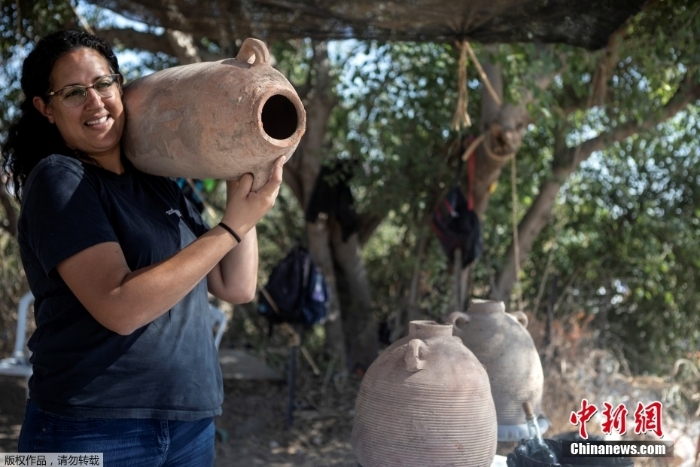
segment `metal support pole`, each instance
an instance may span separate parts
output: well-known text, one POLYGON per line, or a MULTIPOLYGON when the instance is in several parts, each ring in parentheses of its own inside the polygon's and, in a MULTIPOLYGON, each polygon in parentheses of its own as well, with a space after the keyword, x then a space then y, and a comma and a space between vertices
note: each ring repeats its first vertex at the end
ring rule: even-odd
POLYGON ((461 307, 461 299, 462 293, 461 289, 462 283, 462 251, 460 248, 456 248, 454 255, 454 305, 453 311, 463 311, 461 307))
POLYGON ((286 424, 286 428, 290 429, 293 423, 293 417, 295 402, 296 369, 296 362, 297 346, 292 346, 290 349, 290 355, 288 377, 288 400, 286 424))

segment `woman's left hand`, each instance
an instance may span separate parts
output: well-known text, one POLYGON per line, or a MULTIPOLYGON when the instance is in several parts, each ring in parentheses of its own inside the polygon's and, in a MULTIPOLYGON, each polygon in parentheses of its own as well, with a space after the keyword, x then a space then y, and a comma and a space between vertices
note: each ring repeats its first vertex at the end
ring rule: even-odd
POLYGON ((283 166, 286 158, 282 156, 275 161, 269 180, 263 187, 256 191, 252 191, 254 179, 252 174, 248 173, 243 175, 238 182, 227 182, 227 197, 225 211, 223 215, 222 222, 235 231, 242 237, 259 222, 262 217, 274 206, 282 181, 283 166))
MULTIPOLYGON (((232 249, 207 276, 209 292, 221 299, 234 304, 248 302, 254 299, 257 283, 258 259, 258 246, 256 230, 253 223, 252 229, 242 234, 241 244, 232 249)), ((272 205, 279 191, 279 186, 281 182, 283 159, 278 159, 275 164, 271 178, 267 185, 256 193, 250 191, 253 182, 251 174, 245 174, 244 186, 240 186, 241 180, 226 181, 227 199, 227 211, 229 215, 224 214, 224 220, 230 219, 232 214, 238 209, 245 209, 246 204, 240 202, 236 197, 253 198, 263 196, 268 196, 272 198, 272 205), (247 189, 247 193, 237 193, 237 191, 247 189)), ((255 204, 251 204, 252 209, 255 210, 255 204)))

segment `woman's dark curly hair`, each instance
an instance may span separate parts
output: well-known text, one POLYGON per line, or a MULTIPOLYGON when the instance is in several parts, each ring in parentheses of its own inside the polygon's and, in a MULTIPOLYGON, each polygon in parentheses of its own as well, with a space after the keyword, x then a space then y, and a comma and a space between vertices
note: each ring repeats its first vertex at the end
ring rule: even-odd
POLYGON ((15 196, 20 202, 22 188, 31 170, 44 158, 54 154, 61 154, 81 158, 82 155, 67 147, 56 126, 52 124, 34 107, 33 98, 39 95, 47 104, 51 98, 46 96, 52 87, 51 72, 57 60, 66 53, 82 48, 92 48, 104 56, 113 73, 120 73, 117 59, 109 43, 95 36, 79 30, 60 30, 41 39, 24 61, 22 71, 21 83, 24 99, 21 104, 19 120, 9 128, 7 139, 2 146, 2 170, 12 181, 15 196))

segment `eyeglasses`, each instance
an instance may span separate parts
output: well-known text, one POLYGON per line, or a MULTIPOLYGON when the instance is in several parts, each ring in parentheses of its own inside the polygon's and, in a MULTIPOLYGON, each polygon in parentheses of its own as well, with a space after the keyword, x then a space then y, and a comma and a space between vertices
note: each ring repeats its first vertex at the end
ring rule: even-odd
POLYGON ((107 98, 113 96, 116 88, 115 83, 118 84, 121 82, 121 75, 117 74, 101 76, 92 86, 70 85, 56 91, 47 93, 48 97, 57 95, 63 104, 69 107, 75 107, 84 103, 87 98, 88 89, 93 88, 99 96, 107 98))

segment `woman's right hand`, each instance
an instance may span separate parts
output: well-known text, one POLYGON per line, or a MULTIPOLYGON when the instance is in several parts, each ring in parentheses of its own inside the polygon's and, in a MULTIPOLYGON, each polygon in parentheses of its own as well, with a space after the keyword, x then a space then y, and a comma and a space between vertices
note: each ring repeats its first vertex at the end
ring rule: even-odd
POLYGON ((238 235, 242 237, 255 226, 266 213, 273 207, 281 186, 284 161, 286 156, 282 156, 275 161, 271 176, 266 185, 256 192, 252 191, 254 177, 250 174, 245 174, 237 181, 227 181, 227 203, 222 222, 234 230, 238 235))

